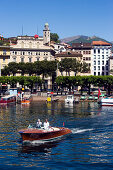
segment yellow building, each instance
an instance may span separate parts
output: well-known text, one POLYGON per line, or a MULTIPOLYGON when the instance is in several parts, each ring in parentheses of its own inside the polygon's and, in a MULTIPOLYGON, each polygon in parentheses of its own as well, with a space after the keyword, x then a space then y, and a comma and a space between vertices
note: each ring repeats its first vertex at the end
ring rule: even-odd
MULTIPOLYGON (((7 65, 8 65, 8 64, 10 61, 10 46, 0 46, 0 70, 2 69, 7 65)), ((0 71, 0 75, 1 75, 1 71, 0 71)))

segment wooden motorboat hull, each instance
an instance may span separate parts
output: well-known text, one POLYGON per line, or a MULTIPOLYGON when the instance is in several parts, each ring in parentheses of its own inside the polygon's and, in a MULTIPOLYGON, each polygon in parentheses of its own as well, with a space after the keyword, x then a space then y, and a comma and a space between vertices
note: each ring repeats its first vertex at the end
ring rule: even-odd
POLYGON ((49 130, 35 129, 31 129, 33 128, 28 129, 24 129, 19 131, 20 134, 23 140, 23 141, 27 141, 42 140, 49 140, 60 137, 61 136, 71 133, 73 132, 69 129, 67 128, 62 127, 64 128, 57 128, 57 130, 51 129, 53 130, 49 130))

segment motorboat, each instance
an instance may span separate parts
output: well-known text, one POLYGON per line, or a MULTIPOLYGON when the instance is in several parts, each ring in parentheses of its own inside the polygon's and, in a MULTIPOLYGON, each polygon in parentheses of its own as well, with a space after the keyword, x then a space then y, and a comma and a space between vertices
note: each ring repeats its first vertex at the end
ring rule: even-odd
POLYGON ((23 98, 21 94, 20 97, 18 94, 17 99, 17 103, 26 104, 30 104, 31 100, 31 96, 29 95, 23 95, 23 98))
POLYGON ((30 104, 31 101, 30 98, 23 98, 21 102, 21 104, 30 104))
POLYGON ((0 104, 7 104, 12 103, 16 103, 16 96, 14 95, 6 95, 8 96, 1 97, 0 102, 0 104))
POLYGON ((48 141, 62 136, 73 132, 69 129, 64 127, 50 127, 50 128, 46 130, 42 128, 32 128, 22 129, 17 132, 19 132, 21 136, 23 141, 33 141, 37 140, 39 141, 43 140, 44 141, 48 141))
POLYGON ((113 106, 113 98, 100 98, 99 103, 100 104, 103 106, 113 106))
POLYGON ((69 104, 74 103, 74 96, 72 95, 67 95, 67 98, 65 99, 65 103, 69 104))

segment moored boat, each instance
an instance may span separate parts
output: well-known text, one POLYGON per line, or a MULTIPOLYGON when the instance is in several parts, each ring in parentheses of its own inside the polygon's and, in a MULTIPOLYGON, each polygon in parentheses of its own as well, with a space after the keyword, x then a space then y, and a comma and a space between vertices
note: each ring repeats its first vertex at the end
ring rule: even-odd
POLYGON ((64 127, 52 127, 47 130, 41 128, 39 129, 35 128, 31 128, 23 129, 18 131, 20 134, 24 142, 25 141, 32 141, 37 140, 41 141, 42 140, 46 141, 54 139, 70 133, 71 133, 73 132, 69 129, 64 127))
POLYGON ((65 103, 70 104, 74 103, 74 96, 72 95, 67 95, 67 98, 65 99, 65 103))
POLYGON ((0 104, 7 104, 12 103, 16 103, 16 96, 14 95, 6 95, 8 96, 1 97, 0 102, 0 104))
POLYGON ((113 106, 113 98, 101 98, 99 102, 102 106, 113 106))
POLYGON ((30 104, 30 98, 23 98, 21 102, 21 104, 30 104))

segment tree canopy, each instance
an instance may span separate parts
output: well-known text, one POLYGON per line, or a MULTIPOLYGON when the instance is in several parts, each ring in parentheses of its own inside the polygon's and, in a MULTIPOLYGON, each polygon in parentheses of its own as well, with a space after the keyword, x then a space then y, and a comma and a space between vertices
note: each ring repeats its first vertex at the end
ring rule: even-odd
POLYGON ((60 42, 59 37, 57 33, 50 33, 50 40, 55 42, 58 43, 60 42))

